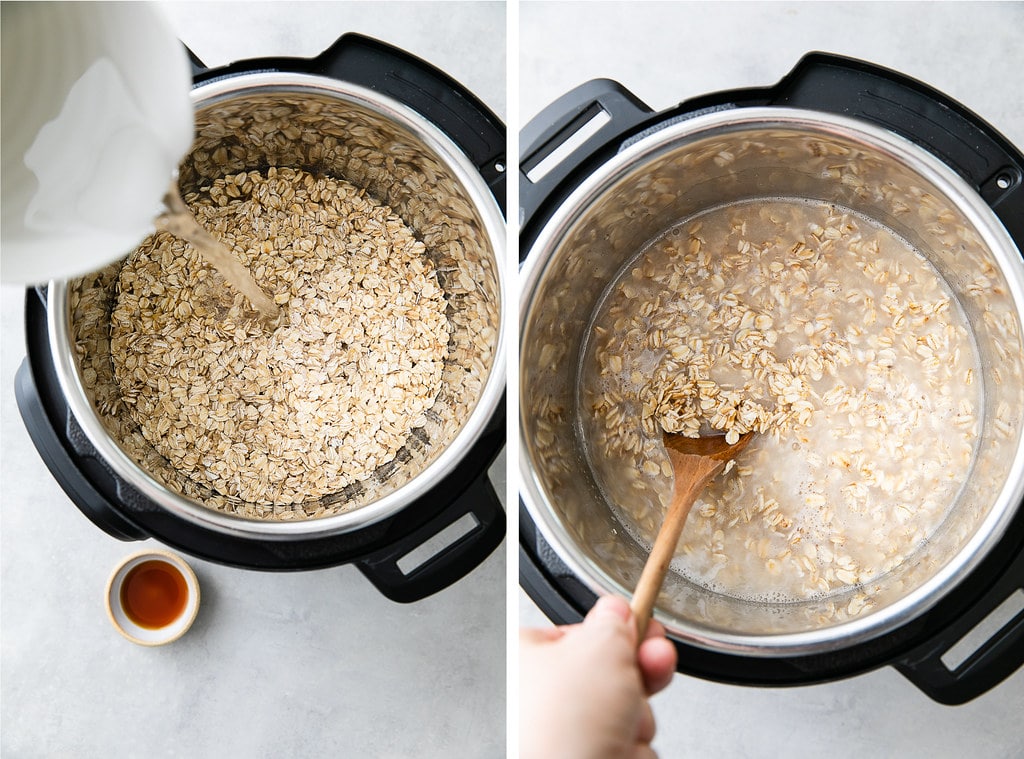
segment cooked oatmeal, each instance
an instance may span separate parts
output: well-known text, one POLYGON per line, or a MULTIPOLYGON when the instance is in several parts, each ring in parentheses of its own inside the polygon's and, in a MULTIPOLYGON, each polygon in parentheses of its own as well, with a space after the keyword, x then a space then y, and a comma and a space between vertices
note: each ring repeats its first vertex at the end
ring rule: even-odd
POLYGON ((676 227, 647 246, 611 286, 595 318, 584 359, 580 401, 591 467, 626 529, 649 546, 672 493, 672 470, 661 443, 662 430, 694 436, 708 430, 726 431, 730 440, 751 429, 759 433, 729 471, 715 480, 694 507, 677 550, 674 569, 706 588, 738 597, 777 600, 807 599, 868 583, 903 562, 938 527, 968 473, 978 434, 981 403, 977 353, 958 305, 934 269, 910 245, 882 227, 838 206, 780 199, 715 208, 676 227))

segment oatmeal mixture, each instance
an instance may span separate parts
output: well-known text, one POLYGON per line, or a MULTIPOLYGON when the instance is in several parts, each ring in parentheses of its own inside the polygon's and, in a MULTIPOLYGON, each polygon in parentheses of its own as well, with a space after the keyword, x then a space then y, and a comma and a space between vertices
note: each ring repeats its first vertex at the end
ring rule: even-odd
POLYGON ((226 177, 185 198, 200 223, 245 262, 256 281, 272 295, 282 312, 277 322, 269 325, 185 242, 164 232, 154 235, 133 253, 120 272, 116 304, 111 319, 111 355, 123 402, 149 442, 173 467, 221 494, 252 503, 293 504, 337 493, 392 461, 431 408, 440 389, 450 332, 446 299, 422 245, 398 216, 347 182, 290 169, 270 168, 226 177))
POLYGON ((750 429, 759 433, 733 467, 709 486, 689 517, 673 565, 678 572, 708 589, 743 598, 778 601, 807 599, 866 584, 905 561, 937 528, 969 471, 979 428, 980 390, 976 352, 962 314, 937 273, 914 248, 885 229, 838 206, 780 199, 713 209, 674 228, 643 250, 610 288, 596 318, 584 359, 580 400, 591 466, 627 530, 650 546, 672 494, 672 470, 661 442, 662 430, 695 436, 713 430, 726 431, 731 441, 750 429))

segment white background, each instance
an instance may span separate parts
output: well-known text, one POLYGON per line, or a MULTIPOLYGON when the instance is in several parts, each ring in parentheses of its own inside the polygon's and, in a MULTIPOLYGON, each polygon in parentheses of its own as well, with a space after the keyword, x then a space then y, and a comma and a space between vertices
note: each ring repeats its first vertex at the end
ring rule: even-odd
MULTIPOLYGON (((520 126, 558 96, 582 82, 601 76, 617 80, 657 111, 692 97, 721 89, 774 85, 806 52, 818 50, 862 58, 913 76, 954 97, 982 116, 1019 147, 1024 145, 1024 5, 1017 3, 815 3, 526 3, 520 5, 520 126)), ((1024 755, 1024 671, 969 705, 951 708, 932 703, 890 667, 843 682, 783 690, 734 687, 678 675, 667 691, 652 700, 660 732, 654 744, 662 757, 826 757, 831 758, 903 757, 1016 759, 1024 755)), ((543 614, 521 592, 520 617, 525 624, 545 624, 543 614)))

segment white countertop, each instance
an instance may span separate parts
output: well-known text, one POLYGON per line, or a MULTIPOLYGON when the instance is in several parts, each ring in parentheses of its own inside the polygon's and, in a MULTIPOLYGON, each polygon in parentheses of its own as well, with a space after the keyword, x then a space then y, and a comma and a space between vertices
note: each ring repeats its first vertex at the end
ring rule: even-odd
MULTIPOLYGON (((106 618, 102 596, 109 573, 122 557, 156 543, 120 543, 93 526, 67 498, 35 452, 15 406, 12 378, 24 354, 22 289, 2 287, 2 366, 0 370, 0 410, 2 414, 2 554, 2 686, 0 754, 5 758, 220 757, 230 758, 383 757, 495 757, 505 752, 505 545, 462 581, 419 604, 401 605, 387 601, 351 566, 301 573, 260 573, 191 560, 202 587, 202 605, 193 628, 178 642, 152 650, 121 639, 106 618)), ((496 4, 459 4, 458 8, 417 3, 359 4, 312 3, 198 3, 167 6, 178 34, 208 66, 259 55, 316 55, 344 32, 357 31, 389 42, 430 61, 464 83, 502 117, 505 111, 504 56, 504 8, 496 4)), ((504 497, 504 455, 492 472, 499 494, 504 497)))
MULTIPOLYGON (((857 57, 904 72, 948 94, 982 116, 1019 147, 1024 146, 1024 3, 631 3, 522 3, 520 7, 520 126, 558 96, 589 79, 605 77, 617 80, 657 111, 698 95, 725 89, 772 85, 788 72, 805 52, 817 50, 857 57)), ((965 707, 945 707, 932 702, 890 667, 832 684, 785 689, 768 689, 728 686, 681 675, 652 702, 659 728, 654 745, 664 759, 679 757, 826 757, 832 758, 901 757, 1013 759, 1024 756, 1024 670, 965 707)), ((527 626, 548 623, 526 594, 520 592, 520 619, 527 626)))

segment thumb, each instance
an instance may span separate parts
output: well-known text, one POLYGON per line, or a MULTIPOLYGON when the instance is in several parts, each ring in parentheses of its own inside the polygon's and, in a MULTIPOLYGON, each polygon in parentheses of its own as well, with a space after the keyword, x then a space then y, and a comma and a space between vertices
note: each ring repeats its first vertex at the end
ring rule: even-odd
POLYGON ((585 618, 581 626, 582 630, 590 634, 600 634, 623 635, 630 640, 635 639, 635 631, 630 621, 632 617, 631 610, 628 604, 624 599, 614 596, 600 597, 585 618))
POLYGON ((632 612, 626 601, 622 598, 615 596, 604 596, 599 598, 586 616, 583 625, 608 625, 627 622, 632 612))

